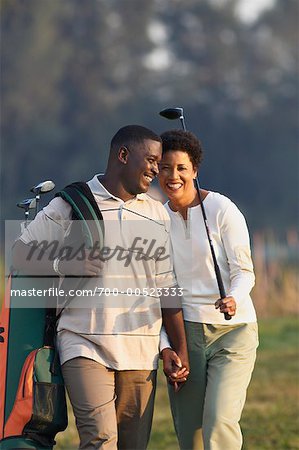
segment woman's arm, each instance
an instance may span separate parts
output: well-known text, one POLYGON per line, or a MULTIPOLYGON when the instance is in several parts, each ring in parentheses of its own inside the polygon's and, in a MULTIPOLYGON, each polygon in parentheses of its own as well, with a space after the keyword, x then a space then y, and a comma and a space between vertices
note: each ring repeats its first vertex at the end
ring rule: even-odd
POLYGON ((230 286, 227 293, 227 297, 233 297, 238 304, 248 297, 253 286, 255 280, 251 255, 249 234, 244 216, 232 201, 223 214, 221 226, 221 237, 227 258, 229 268, 230 282, 230 286))

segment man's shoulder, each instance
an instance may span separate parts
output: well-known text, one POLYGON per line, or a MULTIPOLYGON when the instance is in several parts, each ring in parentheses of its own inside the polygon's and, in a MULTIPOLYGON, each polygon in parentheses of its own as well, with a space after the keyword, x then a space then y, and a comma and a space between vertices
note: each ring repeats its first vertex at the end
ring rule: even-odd
POLYGON ((164 206, 160 201, 153 198, 150 195, 146 194, 142 194, 142 198, 147 206, 152 212, 154 215, 166 220, 169 220, 169 216, 164 206))
POLYGON ((69 220, 71 216, 71 206, 64 200, 60 197, 56 197, 52 200, 51 200, 49 204, 43 208, 43 211, 45 215, 55 221, 65 220, 69 220))

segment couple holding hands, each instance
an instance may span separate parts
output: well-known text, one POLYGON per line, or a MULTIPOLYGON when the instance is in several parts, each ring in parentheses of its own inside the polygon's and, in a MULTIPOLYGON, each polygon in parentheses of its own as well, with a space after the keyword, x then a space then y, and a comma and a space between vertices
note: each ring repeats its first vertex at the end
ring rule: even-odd
MULTIPOLYGON (((124 264, 122 258, 85 258, 81 263, 81 274, 88 277, 86 284, 112 290, 119 295, 101 295, 88 304, 83 297, 74 298, 63 311, 58 323, 57 340, 62 371, 76 420, 81 449, 126 450, 145 450, 149 440, 152 422, 158 362, 160 356, 167 377, 170 403, 175 428, 181 450, 240 450, 243 443, 239 422, 254 364, 258 342, 256 317, 250 294, 254 281, 248 232, 244 217, 234 203, 219 193, 201 189, 199 196, 194 184, 202 158, 202 145, 193 133, 181 130, 169 130, 159 136, 147 128, 137 125, 122 127, 112 138, 107 167, 104 174, 95 176, 87 184, 102 214, 105 231, 104 246, 111 250, 122 248, 125 259, 130 252, 130 264, 124 264), (212 258, 201 208, 200 201, 204 203, 210 233, 227 296, 220 300, 212 258), (155 176, 169 201, 164 205, 145 194, 155 176), (150 257, 141 254, 149 242, 155 244, 150 257), (224 313, 232 317, 230 321, 225 320, 224 313), (137 238, 141 245, 132 247, 137 238), (164 248, 163 254, 158 253, 157 248, 164 248)), ((38 276, 44 270, 51 276, 73 275, 73 265, 65 259, 56 258, 55 263, 45 256, 42 261, 26 260, 32 242, 55 239, 63 246, 72 218, 72 207, 58 195, 45 207, 28 226, 14 247, 15 268, 32 268, 38 276)))

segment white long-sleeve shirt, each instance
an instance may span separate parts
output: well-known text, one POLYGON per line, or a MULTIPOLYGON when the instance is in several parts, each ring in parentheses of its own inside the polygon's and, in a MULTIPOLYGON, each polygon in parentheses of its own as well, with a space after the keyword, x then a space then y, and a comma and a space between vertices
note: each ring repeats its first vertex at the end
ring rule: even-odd
POLYGON ((188 209, 187 221, 185 221, 179 212, 172 211, 167 203, 165 206, 171 218, 171 240, 174 258, 174 266, 179 286, 183 288, 182 306, 185 320, 204 323, 231 325, 239 323, 248 323, 256 321, 256 315, 250 295, 251 290, 254 285, 254 275, 251 257, 249 235, 244 217, 235 204, 225 196, 215 192, 210 192, 204 200, 204 204, 209 228, 217 260, 227 296, 233 296, 237 305, 236 314, 230 321, 226 321, 223 314, 216 310, 214 305, 216 300, 220 297, 212 258, 200 205, 188 209))

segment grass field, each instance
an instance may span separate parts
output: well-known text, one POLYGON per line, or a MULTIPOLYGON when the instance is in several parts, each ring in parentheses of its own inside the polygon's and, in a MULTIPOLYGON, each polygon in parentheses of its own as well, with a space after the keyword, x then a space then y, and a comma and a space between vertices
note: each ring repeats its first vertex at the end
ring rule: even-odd
MULTIPOLYGON (((260 321, 259 325, 260 335, 260 343, 255 371, 249 388, 246 405, 243 414, 241 423, 244 437, 244 450, 292 450, 299 449, 299 319, 295 316, 291 317, 272 318, 260 321)), ((148 450, 178 450, 177 443, 170 414, 164 376, 160 370, 152 435, 148 450)), ((67 431, 58 435, 56 450, 75 450, 78 442, 72 414, 70 414, 70 424, 67 431)))

